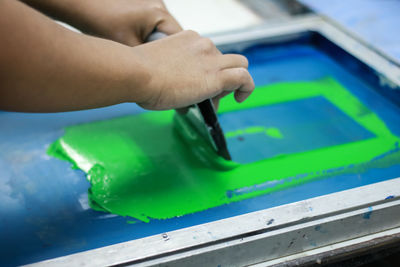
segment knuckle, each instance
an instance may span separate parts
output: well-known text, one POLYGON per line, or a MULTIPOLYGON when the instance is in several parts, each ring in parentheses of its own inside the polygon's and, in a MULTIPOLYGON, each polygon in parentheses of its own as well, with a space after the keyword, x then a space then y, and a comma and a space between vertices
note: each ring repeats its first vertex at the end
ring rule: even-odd
POLYGON ((203 51, 208 51, 206 52, 213 51, 215 49, 215 45, 214 44, 211 40, 212 39, 206 38, 202 38, 201 41, 201 47, 203 51))
POLYGON ((168 12, 165 7, 162 3, 163 2, 154 2, 152 6, 151 5, 151 9, 153 13, 153 14, 157 14, 164 15, 168 13, 168 12))
POLYGON ((249 64, 248 60, 245 56, 241 55, 238 56, 240 56, 244 66, 247 68, 249 64))
POLYGON ((190 30, 186 30, 184 31, 183 32, 183 33, 189 36, 195 37, 199 37, 200 36, 196 31, 190 30))
POLYGON ((237 69, 236 70, 237 73, 236 73, 238 80, 242 83, 246 82, 248 80, 249 76, 249 75, 248 71, 244 68, 239 68, 237 69))

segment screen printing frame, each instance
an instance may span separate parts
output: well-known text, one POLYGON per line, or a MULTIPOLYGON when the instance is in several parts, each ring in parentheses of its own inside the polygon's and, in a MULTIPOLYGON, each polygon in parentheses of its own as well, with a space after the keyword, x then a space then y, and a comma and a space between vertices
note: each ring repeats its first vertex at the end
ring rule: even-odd
MULTIPOLYGON (((269 266, 286 261, 317 257, 325 252, 340 254, 341 248, 348 252, 355 245, 368 244, 397 239, 400 235, 400 178, 390 180, 305 200, 208 223, 82 252, 40 262, 33 265, 84 266, 132 266, 172 265, 177 266, 235 266, 252 265, 269 266)), ((392 90, 400 88, 400 68, 397 63, 344 30, 327 19, 316 15, 309 15, 288 21, 212 36, 212 40, 222 51, 239 50, 258 43, 273 43, 288 39, 305 32, 317 32, 360 60, 376 72, 376 78, 380 84, 392 90)))

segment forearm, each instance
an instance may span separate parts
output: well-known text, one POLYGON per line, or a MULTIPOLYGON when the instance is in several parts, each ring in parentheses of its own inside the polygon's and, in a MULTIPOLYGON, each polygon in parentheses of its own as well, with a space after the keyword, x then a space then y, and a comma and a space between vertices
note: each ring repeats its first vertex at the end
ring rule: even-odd
POLYGON ((93 0, 19 0, 30 6, 55 19, 65 22, 83 31, 86 31, 87 25, 85 18, 91 14, 80 14, 85 13, 87 2, 93 0))
POLYGON ((140 62, 135 60, 129 47, 113 42, 72 32, 58 25, 51 20, 21 3, 13 0, 2 0, 0 4, 0 35, 2 40, 0 44, 0 109, 34 112, 51 112, 95 108, 129 101, 134 102, 140 102, 146 100, 146 92, 141 89, 148 79, 148 74, 140 62))
POLYGON ((156 29, 169 35, 174 34, 183 30, 178 23, 171 15, 166 8, 162 0, 20 0, 51 17, 64 22, 78 29, 84 33, 103 38, 119 42, 126 45, 133 46, 143 44, 150 34, 156 29))

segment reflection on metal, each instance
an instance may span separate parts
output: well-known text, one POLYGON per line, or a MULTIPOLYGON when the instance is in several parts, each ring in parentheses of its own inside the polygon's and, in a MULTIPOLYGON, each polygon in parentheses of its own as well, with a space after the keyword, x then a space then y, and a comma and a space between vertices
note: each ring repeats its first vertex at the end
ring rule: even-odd
POLYGON ((399 245, 400 243, 400 228, 396 228, 372 234, 342 242, 319 248, 302 252, 297 254, 252 265, 252 267, 271 266, 282 266, 283 262, 285 267, 294 266, 309 266, 313 264, 330 264, 339 262, 344 265, 336 265, 339 266, 351 266, 355 265, 360 266, 363 262, 367 263, 375 259, 379 255, 382 257, 391 255, 393 253, 400 251, 399 245), (347 261, 352 261, 354 264, 347 263, 347 261))
MULTIPOLYGON (((400 225, 400 178, 382 182, 293 203, 174 231, 53 259, 37 263, 41 266, 104 266, 108 265, 141 266, 239 266, 257 264, 261 266, 272 265, 289 260, 304 260, 310 256, 347 247, 371 240, 389 242, 385 237, 397 237, 400 225)), ((271 43, 294 38, 300 34, 309 31, 318 32, 377 71, 377 75, 385 77, 385 81, 396 87, 400 87, 400 68, 382 54, 363 43, 336 26, 317 16, 306 16, 288 22, 260 27, 249 30, 229 33, 211 37, 221 50, 242 49, 258 43, 271 43)))
POLYGON ((114 265, 122 264, 127 265, 150 266, 160 265, 185 266, 240 266, 258 263, 302 252, 312 250, 348 240, 378 233, 384 230, 400 227, 400 178, 285 205, 214 222, 162 234, 50 260, 38 263, 43 266, 57 265, 62 266, 77 266, 85 264, 85 266, 114 265))
POLYGON ((277 23, 270 23, 251 29, 212 36, 211 38, 221 51, 234 50, 239 50, 244 49, 257 43, 276 43, 297 38, 306 32, 315 32, 319 33, 376 71, 386 83, 390 83, 392 87, 400 87, 400 65, 394 60, 388 57, 383 53, 370 46, 348 32, 344 29, 325 18, 314 15, 305 15, 304 17, 296 18, 289 21, 277 23))
POLYGON ((267 1, 263 0, 239 0, 241 3, 251 9, 252 11, 266 20, 276 20, 289 19, 294 16, 307 14, 312 11, 307 7, 301 3, 295 0, 271 0, 267 1))

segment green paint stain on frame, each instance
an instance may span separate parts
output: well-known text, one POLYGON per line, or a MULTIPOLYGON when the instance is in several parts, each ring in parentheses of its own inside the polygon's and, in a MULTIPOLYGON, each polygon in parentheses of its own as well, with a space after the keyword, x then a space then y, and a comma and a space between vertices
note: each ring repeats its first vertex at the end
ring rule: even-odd
MULTIPOLYGON (((400 163, 400 155, 397 148, 400 139, 392 134, 381 119, 368 109, 356 98, 333 79, 328 78, 313 82, 290 82, 258 87, 250 98, 242 104, 236 104, 230 95, 221 101, 219 113, 221 113, 285 102, 317 96, 323 96, 362 126, 374 134, 373 138, 300 153, 282 155, 243 165, 233 162, 226 161, 215 154, 186 122, 174 115, 174 111, 150 112, 103 121, 67 127, 63 136, 50 146, 48 153, 53 156, 71 162, 73 166, 86 172, 91 185, 89 192, 89 202, 92 208, 124 216, 130 216, 146 222, 151 219, 165 219, 201 211, 228 203, 253 197, 289 187, 315 179, 324 178, 341 173, 359 173, 372 168, 382 168, 400 163), (275 185, 269 187, 257 186, 276 181, 275 185), (231 193, 254 188, 240 193, 231 193)), ((281 138, 279 130, 272 128, 242 129, 243 132, 256 132, 261 130, 270 136, 281 138)), ((226 133, 233 135, 237 133, 226 133)))

